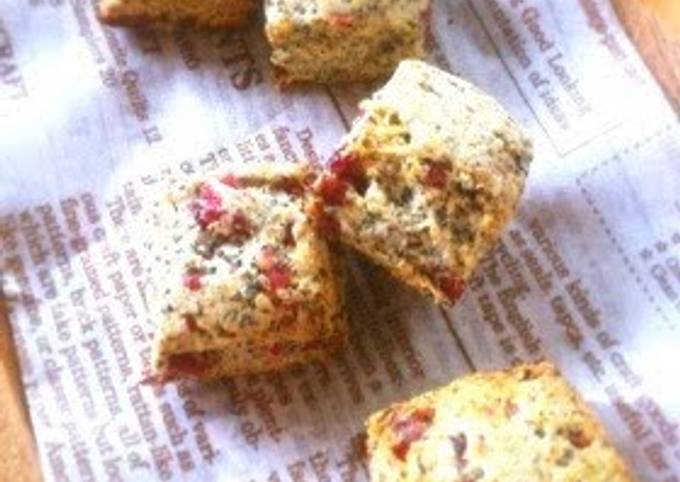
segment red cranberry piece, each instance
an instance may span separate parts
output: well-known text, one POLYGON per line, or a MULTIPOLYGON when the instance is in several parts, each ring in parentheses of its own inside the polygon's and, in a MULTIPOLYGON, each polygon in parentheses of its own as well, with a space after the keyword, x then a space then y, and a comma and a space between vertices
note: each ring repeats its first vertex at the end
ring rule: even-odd
POLYGON ((443 163, 438 163, 432 162, 427 164, 427 170, 424 179, 424 184, 427 186, 439 189, 446 187, 448 179, 448 166, 443 163))
POLYGON ((238 188, 242 187, 241 185, 241 181, 238 176, 237 176, 233 174, 228 174, 221 178, 221 182, 226 185, 233 188, 238 188))
POLYGON ((314 222, 315 227, 319 234, 328 238, 336 238, 340 233, 340 224, 334 216, 326 212, 322 203, 320 202, 316 202, 310 206, 307 212, 314 222))
POLYGON ((198 331, 199 328, 196 320, 194 316, 190 314, 186 314, 182 316, 184 317, 183 318, 186 330, 190 332, 194 332, 198 331))
POLYGON ((232 213, 230 219, 231 229, 234 234, 244 236, 249 236, 251 228, 250 227, 250 220, 240 209, 232 213))
POLYGON ((270 347, 269 352, 272 356, 277 357, 282 355, 284 350, 283 349, 283 345, 279 343, 275 343, 270 347))
POLYGON ((288 247, 292 247, 296 245, 296 241, 293 232, 293 223, 291 222, 285 225, 284 230, 283 240, 282 241, 284 245, 288 247))
POLYGON ((201 275, 197 273, 193 272, 189 272, 184 274, 183 281, 183 286, 192 291, 197 291, 202 288, 202 284, 201 275))
POLYGON ((348 154, 344 155, 339 152, 341 151, 336 151, 331 158, 330 163, 330 167, 331 171, 340 177, 347 179, 363 174, 363 170, 360 164, 358 156, 354 154, 348 154))
POLYGON ((192 204, 191 208, 194 214, 195 219, 202 229, 206 228, 211 224, 219 219, 223 212, 222 205, 222 198, 209 184, 205 183, 200 186, 198 196, 198 200, 192 204))
POLYGON ((455 303, 463 294, 468 286, 465 281, 455 276, 448 276, 446 277, 440 278, 439 283, 440 288, 448 298, 451 303, 455 303))
POLYGON ((278 258, 276 251, 273 247, 269 246, 263 246, 258 262, 258 266, 264 271, 268 270, 277 262, 278 258))
POLYGON ((592 442, 592 438, 581 429, 573 429, 568 431, 568 438, 572 445, 577 448, 582 449, 590 446, 592 442))
POLYGON ((336 238, 340 235, 341 229, 339 221, 333 215, 326 213, 322 213, 317 219, 317 229, 326 237, 331 239, 336 238))
POLYGON ((171 355, 168 359, 168 370, 171 376, 177 376, 200 377, 206 374, 213 365, 210 353, 181 353, 171 355))
POLYGON ((273 267, 266 271, 265 275, 267 278, 271 290, 274 291, 287 288, 291 283, 291 276, 290 271, 287 266, 286 266, 281 263, 276 263, 273 267))
POLYGON ((333 156, 330 163, 330 169, 338 178, 343 180, 352 185, 358 193, 363 194, 366 190, 368 182, 367 182, 365 170, 358 156, 351 154, 343 155, 338 151, 333 156))
POLYGON ((329 19, 329 23, 334 27, 343 30, 350 29, 353 25, 354 21, 352 15, 342 14, 332 14, 329 19))
POLYGON ((198 223, 202 229, 206 229, 209 225, 219 220, 222 213, 221 209, 218 210, 209 208, 199 208, 198 215, 197 213, 196 219, 198 223))
POLYGON ((435 413, 434 408, 430 407, 426 407, 417 409, 411 413, 407 414, 397 412, 391 423, 392 429, 396 436, 397 441, 392 447, 392 452, 398 460, 405 461, 408 452, 412 443, 420 440, 433 421, 435 413))
POLYGON ((222 199, 220 195, 214 189, 211 185, 207 183, 203 183, 199 189, 199 196, 200 200, 205 202, 207 205, 215 207, 221 207, 222 199))
POLYGON ((250 220, 244 212, 240 210, 233 211, 222 211, 219 222, 214 225, 214 232, 224 238, 225 241, 238 243, 244 241, 251 236, 251 225, 250 220))
POLYGON ((322 179, 320 187, 320 194, 325 203, 330 206, 339 206, 344 203, 347 191, 349 186, 347 182, 335 176, 329 176, 322 179))
POLYGON ((270 291, 275 292, 279 289, 284 289, 291 285, 292 278, 290 270, 285 264, 281 262, 277 253, 272 247, 268 246, 263 248, 258 264, 267 280, 270 291))

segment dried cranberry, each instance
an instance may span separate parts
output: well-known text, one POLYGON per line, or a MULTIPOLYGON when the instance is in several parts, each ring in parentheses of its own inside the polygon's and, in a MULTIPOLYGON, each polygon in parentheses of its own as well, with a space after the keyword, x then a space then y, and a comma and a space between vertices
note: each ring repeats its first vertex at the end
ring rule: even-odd
POLYGON ((279 289, 284 289, 291 285, 291 276, 290 271, 288 267, 281 263, 277 263, 272 267, 265 272, 265 275, 269 283, 269 286, 272 291, 275 291, 279 289))
POLYGON ((328 176, 321 179, 320 190, 320 194, 325 203, 330 206, 339 206, 344 203, 349 184, 345 181, 335 176, 328 176))
POLYGON ((222 209, 202 208, 199 213, 197 220, 202 229, 206 229, 209 225, 219 220, 222 213, 222 209))
POLYGON ((431 6, 428 6, 427 8, 421 11, 420 16, 421 21, 425 27, 425 46, 428 51, 432 50, 436 42, 432 31, 431 21, 432 15, 431 10, 431 6))
POLYGON ((347 14, 332 14, 329 18, 329 23, 334 27, 339 29, 344 30, 351 28, 354 22, 352 16, 347 14))
POLYGON ((202 288, 202 284, 201 275, 195 272, 189 272, 184 274, 183 281, 183 286, 192 291, 197 291, 202 288))
POLYGON ((339 221, 332 215, 327 213, 323 213, 317 220, 317 227, 320 232, 325 236, 329 238, 336 238, 340 235, 341 229, 339 221))
POLYGON ((215 205, 221 205, 222 199, 220 195, 214 189, 211 185, 207 183, 203 183, 199 189, 199 199, 200 199, 208 204, 215 205))
POLYGON ((424 179, 424 184, 427 186, 439 189, 446 187, 448 179, 448 170, 449 166, 446 164, 438 162, 431 162, 427 164, 427 170, 424 179))
POLYGON ((308 208, 307 213, 314 222, 315 227, 319 234, 328 238, 336 238, 340 233, 340 225, 336 218, 331 214, 325 211, 323 204, 320 202, 316 202, 308 208))
POLYGON ((250 235, 251 228, 249 219, 241 210, 237 210, 232 213, 229 220, 230 222, 230 227, 233 233, 237 235, 248 236, 250 235))
POLYGON ((425 23, 430 21, 431 15, 431 9, 432 11, 431 5, 427 5, 429 6, 427 7, 422 10, 421 9, 420 15, 421 21, 425 23))
POLYGON ((200 377, 206 374, 213 365, 212 357, 208 351, 203 353, 182 353, 170 355, 168 359, 168 371, 171 377, 174 376, 200 377))
POLYGON ((296 245, 296 241, 293 232, 293 224, 294 223, 290 222, 285 225, 283 237, 282 241, 284 245, 288 247, 292 247, 296 245))
POLYGON ((366 172, 358 156, 351 154, 342 155, 338 150, 331 159, 330 164, 331 171, 340 179, 352 185, 356 191, 362 194, 366 191, 367 185, 366 172))
POLYGON ((273 356, 277 357, 282 355, 283 353, 283 345, 279 343, 275 343, 269 348, 269 353, 273 356))
POLYGON ((592 442, 592 438, 581 429, 572 429, 568 431, 568 438, 572 445, 577 448, 582 449, 590 446, 592 442))
POLYGON ((265 246, 262 251, 258 264, 268 282, 268 286, 271 291, 275 292, 280 289, 284 289, 291 285, 292 278, 290 269, 283 263, 279 260, 278 254, 271 246, 265 246))
POLYGON ((330 168, 332 172, 342 178, 348 179, 362 173, 361 167, 359 164, 359 158, 354 154, 343 154, 339 151, 336 151, 330 159, 330 168))
POLYGON ((505 404, 505 414, 507 418, 511 418, 513 416, 518 412, 518 408, 517 405, 510 400, 507 400, 505 404))
POLYGON ((244 212, 239 209, 232 211, 223 210, 220 214, 218 222, 210 226, 214 233, 220 237, 221 241, 235 243, 241 243, 248 239, 252 234, 252 226, 250 220, 244 212))
POLYGON ((398 460, 404 461, 412 443, 420 440, 433 421, 435 413, 434 408, 430 407, 426 407, 417 409, 409 414, 406 414, 397 412, 391 423, 392 429, 396 437, 397 441, 392 447, 392 452, 398 460))
POLYGON ((211 224, 219 220, 223 212, 222 205, 222 198, 209 184, 205 183, 200 186, 198 200, 194 203, 191 206, 195 218, 200 227, 203 229, 207 228, 211 224))
POLYGON ((228 174, 221 178, 221 182, 226 185, 233 188, 238 188, 242 187, 240 178, 237 176, 233 174, 228 174))
POLYGON ((263 246, 260 256, 258 260, 258 266, 264 271, 268 270, 277 262, 278 258, 277 252, 273 247, 269 246, 263 246))
POLYGON ((447 276, 439 279, 439 284, 438 282, 440 288, 448 298, 451 303, 455 303, 463 294, 465 291, 467 286, 465 281, 455 276, 447 276))
POLYGON ((199 330, 198 324, 194 316, 190 314, 186 314, 182 316, 184 317, 183 318, 186 330, 190 332, 195 332, 199 330))

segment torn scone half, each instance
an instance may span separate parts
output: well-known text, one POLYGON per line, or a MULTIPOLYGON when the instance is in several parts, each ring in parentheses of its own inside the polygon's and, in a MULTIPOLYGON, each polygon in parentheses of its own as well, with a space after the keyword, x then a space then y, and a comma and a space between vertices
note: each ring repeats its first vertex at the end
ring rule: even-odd
POLYGON ((367 444, 371 482, 631 482, 635 479, 621 456, 611 442, 601 422, 552 364, 544 363, 519 366, 505 371, 472 374, 456 380, 449 385, 394 405, 370 417, 367 423, 367 444))
POLYGON ((202 379, 247 374, 279 369, 293 364, 322 359, 345 341, 347 330, 344 314, 337 253, 332 253, 326 241, 316 234, 313 224, 305 212, 302 193, 314 177, 308 168, 292 164, 265 164, 179 186, 156 207, 155 214, 159 229, 152 241, 154 293, 150 305, 158 324, 154 341, 152 366, 154 378, 161 380, 190 377, 202 379))
POLYGON ((199 27, 213 29, 229 29, 243 27, 253 15, 257 6, 257 0, 101 0, 98 6, 97 13, 99 19, 104 23, 111 25, 139 27, 156 26, 167 28, 182 26, 199 27))
POLYGON ((428 27, 430 0, 265 0, 266 34, 272 49, 271 59, 278 82, 283 85, 303 82, 336 83, 366 81, 388 76, 393 72, 400 61, 407 58, 422 58, 425 54, 425 46, 428 27))
POLYGON ((439 303, 453 303, 462 295, 467 281, 481 257, 489 251, 514 213, 523 188, 532 155, 531 143, 521 129, 496 101, 469 83, 424 62, 410 60, 402 62, 392 79, 371 97, 360 104, 361 113, 326 172, 314 187, 322 202, 314 209, 323 227, 339 233, 341 239, 409 285, 431 296, 439 303))

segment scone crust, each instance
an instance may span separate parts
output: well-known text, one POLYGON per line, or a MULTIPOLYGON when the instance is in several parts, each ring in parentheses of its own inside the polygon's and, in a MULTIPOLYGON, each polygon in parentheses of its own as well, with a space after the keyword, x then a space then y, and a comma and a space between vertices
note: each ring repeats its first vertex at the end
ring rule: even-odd
POLYGON ((591 410, 551 364, 543 363, 519 366, 506 371, 468 375, 443 388, 420 395, 407 402, 396 404, 370 417, 367 423, 369 467, 372 482, 632 482, 634 478, 618 452, 612 445, 602 425, 591 410))
POLYGON ((150 309, 161 319, 154 339, 153 366, 155 375, 162 379, 178 377, 210 378, 278 369, 302 361, 321 358, 344 342, 346 333, 338 256, 317 233, 305 213, 301 194, 314 175, 307 167, 290 164, 266 164, 230 171, 220 176, 177 184, 154 208, 158 230, 149 246, 153 257, 152 278, 156 281, 150 309))
POLYGON ((179 2, 174 6, 169 2, 158 0, 103 0, 98 4, 97 15, 101 22, 109 25, 135 27, 155 26, 168 29, 180 26, 214 29, 230 29, 244 27, 253 15, 257 5, 256 0, 207 0, 199 4, 183 3, 179 2))
POLYGON ((324 198, 334 194, 332 182, 350 183, 342 200, 331 200, 328 211, 337 221, 342 239, 399 278, 443 304, 456 301, 481 257, 489 251, 514 213, 524 185, 532 153, 531 143, 525 134, 496 101, 466 81, 419 61, 403 61, 390 81, 372 97, 360 104, 362 114, 353 126, 331 166, 333 173, 320 181, 317 189, 324 198))

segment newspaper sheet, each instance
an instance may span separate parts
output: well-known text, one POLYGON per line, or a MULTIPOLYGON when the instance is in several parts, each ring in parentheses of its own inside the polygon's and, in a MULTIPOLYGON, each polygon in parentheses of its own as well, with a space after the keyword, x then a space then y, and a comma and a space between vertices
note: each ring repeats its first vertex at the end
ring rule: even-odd
POLYGON ((537 153, 520 211, 495 250, 482 262, 466 295, 455 308, 442 310, 360 260, 351 261, 349 290, 352 342, 327 365, 313 364, 278 373, 200 384, 184 382, 156 388, 138 383, 147 363, 153 322, 143 308, 144 254, 136 240, 145 200, 165 175, 215 171, 230 163, 277 159, 325 162, 355 115, 357 102, 377 86, 311 87, 281 93, 273 86, 261 19, 246 31, 234 33, 142 32, 104 27, 95 20, 93 0, 0 0, 0 295, 7 302, 45 480, 367 481, 362 449, 363 420, 370 412, 475 370, 505 367, 523 360, 552 358, 598 413, 641 480, 665 482, 680 481, 680 390, 678 382, 680 335, 680 125, 605 0, 437 0, 433 9, 432 62, 463 76, 498 98, 532 132, 537 153))

